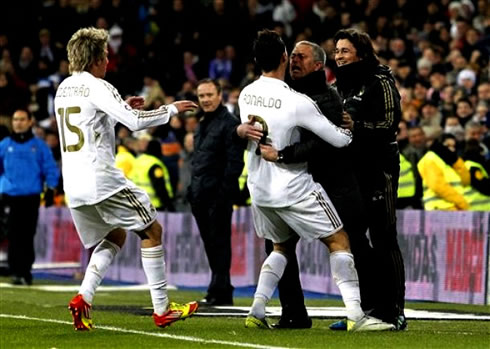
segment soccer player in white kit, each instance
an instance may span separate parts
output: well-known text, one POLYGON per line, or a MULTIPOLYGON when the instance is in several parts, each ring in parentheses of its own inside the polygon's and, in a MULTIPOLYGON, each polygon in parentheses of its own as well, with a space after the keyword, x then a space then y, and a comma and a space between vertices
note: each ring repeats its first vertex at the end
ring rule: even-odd
POLYGON ((328 120, 309 97, 293 90, 283 81, 288 63, 288 57, 285 46, 279 35, 273 31, 265 30, 260 32, 254 44, 255 61, 262 69, 261 77, 243 89, 239 98, 239 106, 243 123, 237 128, 237 134, 243 138, 248 136, 248 185, 251 195, 255 229, 258 236, 273 240, 274 250, 263 263, 252 307, 244 325, 249 328, 270 328, 265 318, 265 306, 270 299, 281 277, 287 263, 288 249, 296 244, 287 243, 297 235, 310 240, 319 238, 329 249, 332 276, 340 290, 346 308, 349 331, 371 331, 392 330, 394 326, 372 317, 365 315, 360 306, 360 298, 358 278, 350 248, 349 241, 340 219, 328 196, 320 185, 314 182, 306 167, 306 163, 288 164, 267 161, 257 154, 259 149, 272 145, 275 149, 280 149, 299 140, 298 126, 310 130, 326 141, 337 147, 347 146, 351 142, 352 136, 351 132, 337 127, 328 120), (261 128, 261 132, 254 131, 255 127, 261 128))
POLYGON ((156 211, 150 202, 148 195, 128 180, 120 170, 115 167, 115 126, 118 121, 134 131, 167 123, 173 115, 196 108, 196 104, 190 101, 181 101, 149 111, 140 111, 144 101, 142 97, 129 97, 126 103, 115 88, 104 79, 108 62, 107 55, 108 32, 102 29, 82 28, 73 35, 67 46, 68 57, 71 76, 65 79, 58 88, 55 99, 56 118, 61 142, 64 188, 76 228, 85 249, 97 245, 91 256, 79 293, 70 301, 69 308, 73 317, 75 330, 89 330, 93 328, 90 310, 95 291, 102 280, 109 266, 123 245, 126 237, 126 230, 135 231, 141 239, 141 255, 143 268, 149 283, 154 312, 153 317, 155 324, 160 327, 165 327, 178 320, 186 318, 194 313, 198 306, 196 302, 184 304, 170 303, 167 296, 164 254, 161 241, 162 227, 156 220, 156 211))

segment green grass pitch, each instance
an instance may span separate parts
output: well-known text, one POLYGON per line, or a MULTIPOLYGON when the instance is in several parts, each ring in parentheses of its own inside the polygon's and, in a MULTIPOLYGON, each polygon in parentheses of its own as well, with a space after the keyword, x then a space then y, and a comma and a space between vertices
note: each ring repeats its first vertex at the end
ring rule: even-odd
MULTIPOLYGON (((0 287, 0 348, 147 348, 370 348, 442 348, 446 349, 461 348, 490 348, 490 321, 426 320, 410 320, 408 330, 400 332, 364 333, 351 333, 332 331, 327 328, 335 319, 313 319, 313 328, 308 330, 254 330, 244 328, 244 317, 214 317, 196 316, 163 329, 155 327, 150 316, 152 310, 144 310, 151 306, 149 291, 101 291, 96 294, 92 315, 96 329, 89 332, 75 332, 66 306, 75 292, 54 292, 42 291, 27 287, 12 288, 0 287)), ((461 313, 490 314, 490 306, 461 305, 438 303, 421 303, 407 302, 407 309, 448 310, 461 313)), ((202 298, 202 292, 177 290, 168 292, 172 301, 185 302, 202 298)), ((306 306, 341 306, 340 300, 318 299, 306 299, 306 306)), ((235 305, 250 306, 252 299, 236 297, 235 305)), ((279 305, 278 299, 273 299, 271 305, 279 305)), ((0 278, 0 282, 7 282, 7 278, 0 278)), ((278 321, 271 317, 271 322, 278 321)))

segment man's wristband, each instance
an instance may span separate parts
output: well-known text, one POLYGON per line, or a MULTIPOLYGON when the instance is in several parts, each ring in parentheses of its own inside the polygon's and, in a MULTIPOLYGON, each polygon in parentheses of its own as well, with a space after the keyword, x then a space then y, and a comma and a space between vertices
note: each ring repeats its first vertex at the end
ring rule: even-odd
POLYGON ((278 155, 276 161, 278 163, 282 163, 284 160, 284 153, 283 155, 282 151, 278 151, 278 155))

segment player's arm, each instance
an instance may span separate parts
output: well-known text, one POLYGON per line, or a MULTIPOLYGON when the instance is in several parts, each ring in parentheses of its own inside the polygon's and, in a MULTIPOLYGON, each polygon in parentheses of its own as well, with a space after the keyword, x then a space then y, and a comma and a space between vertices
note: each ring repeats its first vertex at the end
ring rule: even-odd
POLYGON ((302 127, 312 132, 325 141, 338 148, 347 146, 352 140, 352 133, 348 130, 336 126, 323 115, 316 104, 310 99, 305 96, 299 96, 301 98, 297 104, 296 117, 298 126, 302 127))
POLYGON ((277 162, 288 164, 308 161, 314 158, 325 145, 323 141, 315 135, 310 133, 307 140, 304 140, 303 134, 310 131, 302 130, 301 142, 294 143, 285 147, 281 150, 278 150, 270 145, 264 145, 260 144, 261 157, 268 161, 277 162))
POLYGON ((118 91, 109 83, 99 78, 99 85, 93 96, 93 100, 97 107, 101 110, 126 126, 133 131, 144 129, 149 127, 161 125, 167 123, 171 117, 179 113, 195 109, 197 106, 193 101, 178 101, 168 105, 164 105, 157 109, 148 111, 144 111, 133 108, 122 99, 118 91))

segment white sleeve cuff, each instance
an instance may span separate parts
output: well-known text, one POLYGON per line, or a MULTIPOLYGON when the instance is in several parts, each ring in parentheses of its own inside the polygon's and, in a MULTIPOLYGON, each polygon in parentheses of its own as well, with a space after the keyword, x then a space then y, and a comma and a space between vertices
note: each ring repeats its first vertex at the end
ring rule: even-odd
POLYGON ((179 113, 177 107, 174 105, 172 104, 170 104, 167 106, 168 108, 169 117, 171 117, 178 114, 179 113))

